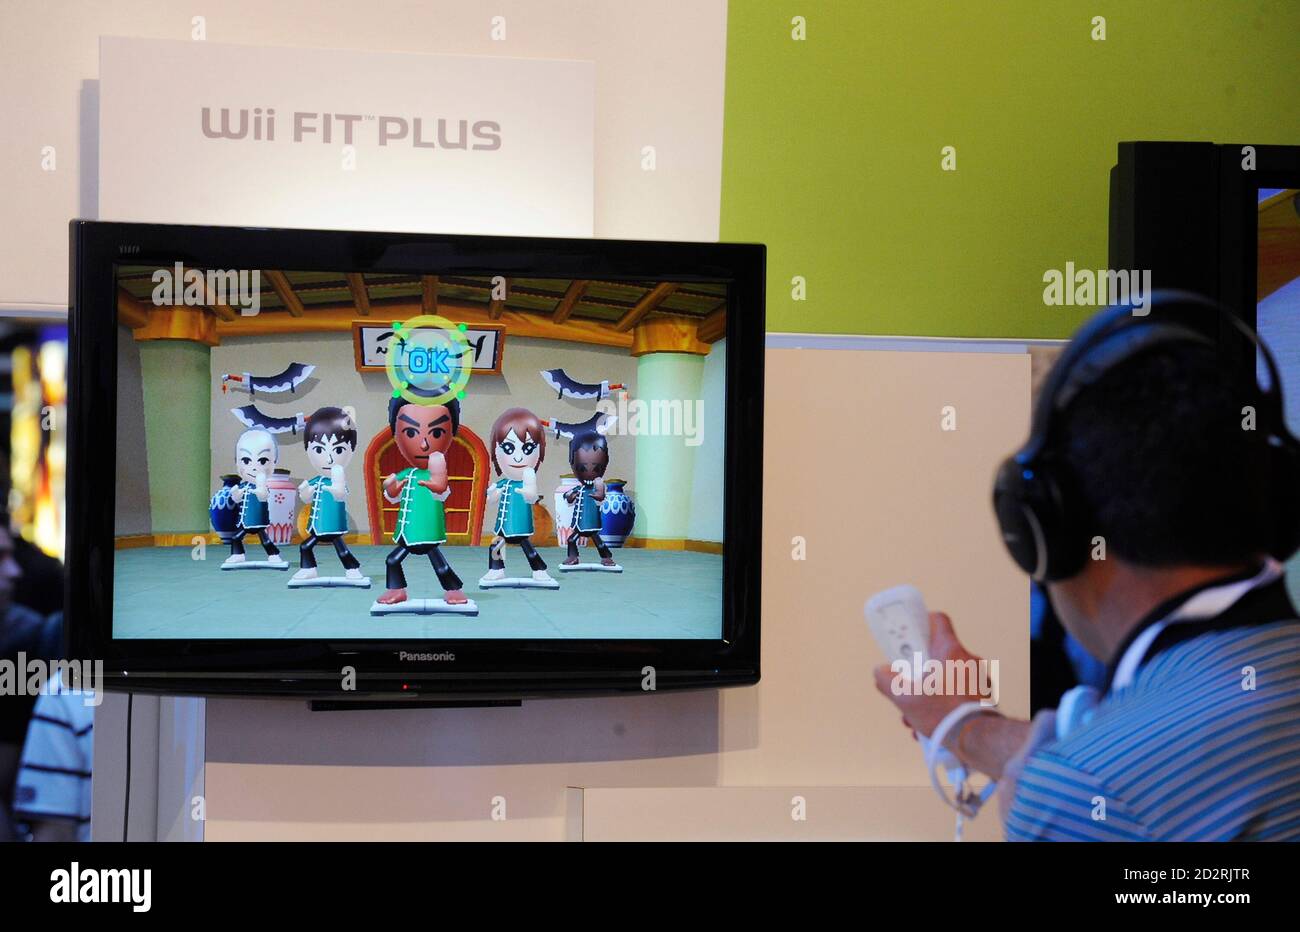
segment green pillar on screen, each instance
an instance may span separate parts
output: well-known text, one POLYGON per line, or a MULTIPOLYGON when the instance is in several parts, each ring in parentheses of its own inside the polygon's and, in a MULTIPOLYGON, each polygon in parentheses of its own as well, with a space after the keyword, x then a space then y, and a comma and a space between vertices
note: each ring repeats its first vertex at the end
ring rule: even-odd
POLYGON ((204 344, 185 340, 160 339, 139 342, 146 445, 152 527, 154 534, 205 532, 209 526, 208 503, 210 496, 210 417, 211 399, 210 348, 204 344))
MULTIPOLYGON (((639 356, 637 366, 636 401, 646 404, 645 424, 635 438, 635 476, 633 490, 637 514, 632 536, 645 539, 682 540, 689 536, 696 447, 687 445, 685 436, 662 433, 649 433, 649 418, 654 402, 678 402, 679 408, 694 407, 700 395, 706 357, 689 353, 655 352, 639 356)), ((712 425, 702 425, 706 436, 712 425)))

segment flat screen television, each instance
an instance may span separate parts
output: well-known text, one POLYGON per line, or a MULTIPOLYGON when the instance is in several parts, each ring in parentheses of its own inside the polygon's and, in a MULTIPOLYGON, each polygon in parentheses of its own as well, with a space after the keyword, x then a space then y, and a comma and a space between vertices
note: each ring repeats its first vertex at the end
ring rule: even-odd
POLYGON ((758 682, 765 250, 758 245, 521 238, 75 222, 71 223, 67 629, 71 658, 102 659, 108 689, 177 694, 301 695, 323 704, 513 702, 532 697, 719 687, 758 682))

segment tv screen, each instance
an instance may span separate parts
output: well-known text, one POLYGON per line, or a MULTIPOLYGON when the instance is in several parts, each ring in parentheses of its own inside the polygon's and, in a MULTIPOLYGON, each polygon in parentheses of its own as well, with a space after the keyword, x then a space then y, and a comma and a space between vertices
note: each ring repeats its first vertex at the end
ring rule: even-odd
MULTIPOLYGON (((1265 187, 1257 190, 1256 229, 1257 250, 1255 260, 1256 305, 1255 310, 1258 330, 1278 359, 1283 379, 1291 381, 1283 386, 1289 397, 1300 395, 1300 384, 1292 384, 1300 373, 1300 188, 1265 187)), ((1293 404, 1287 412, 1293 430, 1300 429, 1300 410, 1293 404)))
POLYGON ((718 685, 757 680, 758 507, 761 484, 762 247, 721 245, 513 239, 74 223, 70 475, 83 477, 69 537, 69 561, 92 572, 72 635, 128 687, 187 691, 305 692, 337 699, 340 668, 356 670, 366 695, 492 693, 505 697, 552 692, 718 685))

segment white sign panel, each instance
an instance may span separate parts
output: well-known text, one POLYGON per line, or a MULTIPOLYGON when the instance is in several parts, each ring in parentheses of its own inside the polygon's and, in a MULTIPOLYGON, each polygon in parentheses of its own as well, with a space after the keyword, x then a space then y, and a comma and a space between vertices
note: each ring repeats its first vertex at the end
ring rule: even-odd
MULTIPOLYGON (((491 374, 500 375, 502 371, 505 336, 505 327, 501 325, 468 326, 464 333, 469 346, 468 352, 472 354, 471 367, 473 374, 491 374)), ((357 322, 353 324, 357 371, 385 371, 387 358, 393 335, 392 323, 376 324, 357 322)))
POLYGON ((235 46, 204 42, 104 37, 100 46, 100 219, 200 224, 591 237, 593 196, 594 66, 591 62, 235 46))

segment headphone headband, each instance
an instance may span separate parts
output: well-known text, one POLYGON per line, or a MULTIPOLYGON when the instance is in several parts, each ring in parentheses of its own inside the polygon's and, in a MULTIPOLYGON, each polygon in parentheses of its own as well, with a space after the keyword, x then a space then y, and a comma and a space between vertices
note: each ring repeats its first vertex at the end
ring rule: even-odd
POLYGON ((1182 291, 1160 291, 1152 293, 1147 314, 1135 315, 1131 304, 1110 307, 1096 315, 1081 328, 1053 367, 1038 394, 1027 442, 1001 465, 995 480, 993 503, 1005 545, 1019 566, 1039 581, 1067 578, 1077 572, 1085 560, 1093 522, 1070 469, 1048 454, 1060 413, 1082 393, 1124 362, 1153 348, 1177 343, 1206 346, 1220 350, 1220 357, 1235 376, 1241 377, 1243 359, 1230 349, 1227 335, 1235 331, 1254 352, 1250 358, 1250 391, 1258 410, 1258 425, 1267 461, 1267 487, 1251 494, 1269 494, 1271 522, 1266 550, 1278 560, 1286 560, 1300 545, 1300 445, 1285 423, 1280 372, 1271 353, 1254 331, 1229 310, 1202 296, 1182 291), (1257 356, 1263 357, 1269 380, 1267 387, 1259 385, 1257 356), (1182 313, 1178 311, 1210 312, 1212 316, 1182 313))
POLYGON ((1212 328, 1168 317, 1169 312, 1190 308, 1210 313, 1215 324, 1226 321, 1264 360, 1270 381, 1266 389, 1252 376, 1253 387, 1270 416, 1275 416, 1277 425, 1284 425, 1280 372, 1270 350, 1237 315, 1201 295, 1181 290, 1158 290, 1150 296, 1147 315, 1135 315, 1133 303, 1110 306, 1091 319, 1076 334, 1052 368, 1040 390, 1032 415, 1030 437, 1016 457, 1021 461, 1041 455, 1048 446, 1056 413, 1064 410, 1086 388, 1098 382, 1104 375, 1125 361, 1155 347, 1177 343, 1199 344, 1213 348, 1221 346, 1222 333, 1211 336, 1212 328), (1148 316, 1153 308, 1162 315, 1158 320, 1148 316))

